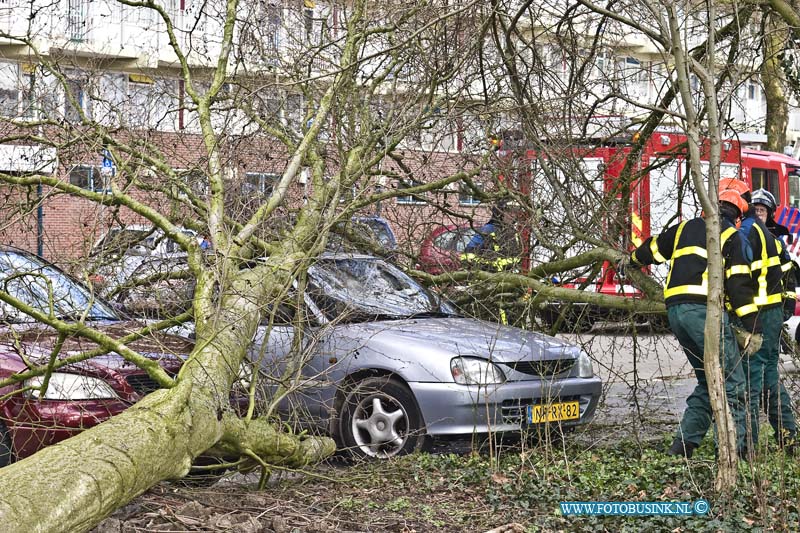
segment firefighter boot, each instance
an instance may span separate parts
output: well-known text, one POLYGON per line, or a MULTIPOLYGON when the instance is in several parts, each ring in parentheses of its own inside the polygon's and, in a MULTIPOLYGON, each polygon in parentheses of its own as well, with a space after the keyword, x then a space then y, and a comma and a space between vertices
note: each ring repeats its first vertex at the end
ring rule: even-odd
POLYGON ((682 456, 686 458, 691 458, 693 454, 694 450, 699 445, 689 442, 685 442, 679 438, 676 438, 673 442, 671 446, 667 451, 667 455, 676 456, 682 456))

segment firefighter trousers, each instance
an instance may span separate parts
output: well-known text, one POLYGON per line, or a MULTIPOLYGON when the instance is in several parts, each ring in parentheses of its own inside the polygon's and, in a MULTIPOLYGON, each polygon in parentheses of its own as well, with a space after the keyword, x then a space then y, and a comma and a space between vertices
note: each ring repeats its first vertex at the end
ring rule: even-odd
POLYGON ((759 316, 762 327, 763 342, 761 348, 746 361, 746 374, 748 383, 749 401, 748 423, 750 431, 751 449, 758 443, 760 406, 767 413, 769 421, 775 432, 776 439, 781 443, 784 437, 796 434, 796 424, 789 395, 779 378, 778 365, 779 361, 780 339, 783 323, 783 312, 781 306, 760 310, 759 316))
MULTIPOLYGON (((686 401, 687 405, 675 438, 698 446, 712 425, 712 411, 704 366, 704 332, 707 308, 704 304, 685 303, 668 307, 668 318, 672 332, 677 338, 694 370, 697 381, 695 388, 686 401)), ((746 382, 739 349, 730 326, 727 314, 723 312, 723 331, 720 348, 722 352, 720 359, 725 380, 725 392, 736 432, 737 452, 745 454, 746 416, 747 407, 746 382)))

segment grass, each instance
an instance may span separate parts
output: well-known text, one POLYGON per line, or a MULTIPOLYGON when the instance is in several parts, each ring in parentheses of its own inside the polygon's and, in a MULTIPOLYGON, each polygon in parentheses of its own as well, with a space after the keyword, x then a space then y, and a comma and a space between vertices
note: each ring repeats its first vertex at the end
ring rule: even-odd
POLYGON ((379 462, 321 465, 300 473, 286 473, 261 492, 255 489, 255 482, 230 480, 205 489, 179 489, 165 482, 149 492, 117 516, 125 516, 124 531, 175 531, 177 522, 187 531, 215 531, 217 520, 259 523, 266 531, 429 532, 484 532, 502 525, 517 524, 517 528, 505 531, 548 532, 665 532, 800 531, 800 458, 787 457, 770 443, 756 462, 740 464, 739 484, 727 500, 714 491, 715 462, 712 439, 707 439, 691 460, 664 455, 668 440, 649 445, 626 440, 610 447, 594 448, 568 437, 565 443, 500 449, 493 454, 417 454, 379 462), (692 502, 703 498, 711 504, 709 514, 692 516, 563 516, 560 511, 560 501, 643 502, 692 502), (204 516, 185 519, 185 515, 200 507, 204 516))
MULTIPOLYGON (((358 499, 362 524, 369 509, 385 518, 390 515, 414 531, 481 531, 507 523, 518 523, 527 531, 796 531, 800 522, 800 462, 776 450, 750 464, 740 465, 740 484, 727 501, 714 492, 715 467, 712 443, 706 442, 691 460, 667 456, 662 451, 625 442, 613 448, 588 450, 569 445, 558 448, 540 447, 507 451, 492 459, 481 455, 414 455, 379 464, 364 464, 350 467, 336 491, 346 491, 350 509, 358 499), (707 515, 689 516, 562 516, 559 505, 563 501, 655 502, 693 502, 699 499, 709 500, 711 508, 707 515)), ((348 522, 359 517, 340 517, 348 522)))

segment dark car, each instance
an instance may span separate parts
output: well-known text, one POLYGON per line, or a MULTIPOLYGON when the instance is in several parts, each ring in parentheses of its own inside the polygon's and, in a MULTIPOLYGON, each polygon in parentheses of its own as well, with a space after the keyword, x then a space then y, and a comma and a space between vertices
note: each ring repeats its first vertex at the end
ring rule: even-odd
MULTIPOLYGON (((0 388, 0 466, 28 456, 42 448, 70 437, 119 413, 159 386, 145 371, 114 353, 59 368, 50 375, 46 391, 39 390, 45 378, 35 377, 0 388)), ((82 320, 113 338, 120 338, 142 328, 142 323, 126 320, 110 305, 93 297, 89 290, 55 266, 32 254, 16 249, 0 248, 0 294, 9 295, 39 312, 68 321, 82 320)), ((59 341, 57 332, 4 302, 0 302, 0 380, 28 371, 30 365, 47 363, 59 341)), ((182 363, 182 356, 191 352, 194 343, 184 338, 166 335, 151 335, 127 345, 146 357, 157 361, 168 374, 176 375, 182 363)), ((68 337, 56 356, 63 359, 98 347, 86 338, 68 337)))
POLYGON ((356 223, 366 226, 373 234, 375 238, 384 250, 388 252, 394 252, 397 247, 397 242, 396 237, 388 221, 381 217, 377 216, 361 216, 351 219, 356 223))

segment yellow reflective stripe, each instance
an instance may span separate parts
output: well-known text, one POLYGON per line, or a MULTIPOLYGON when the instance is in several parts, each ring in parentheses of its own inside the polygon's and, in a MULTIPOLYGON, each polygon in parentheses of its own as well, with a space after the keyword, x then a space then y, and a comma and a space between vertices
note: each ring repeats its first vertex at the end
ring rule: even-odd
POLYGON ((780 303, 782 299, 782 294, 773 294, 765 297, 760 294, 754 299, 754 303, 759 306, 769 305, 776 303, 780 303))
POLYGON ((726 279, 733 275, 740 274, 744 274, 748 275, 752 273, 750 269, 747 265, 735 265, 730 268, 726 270, 726 279))
POLYGON ((725 246, 724 245, 728 239, 729 238, 737 231, 736 228, 730 227, 732 228, 728 228, 722 232, 721 237, 721 246, 725 246))
POLYGON ((633 228, 638 230, 641 231, 643 227, 643 222, 641 218, 636 212, 632 210, 631 215, 632 224, 633 228))
POLYGON ((781 265, 781 261, 780 257, 769 257, 771 258, 754 261, 751 264, 752 270, 764 269, 769 268, 775 266, 781 265))
POLYGON ((473 253, 464 253, 460 255, 460 259, 463 260, 473 260, 477 259, 477 255, 473 253))
POLYGON ((747 304, 739 308, 735 309, 735 312, 737 316, 741 317, 758 311, 758 306, 755 304, 747 304))
POLYGON ((791 262, 789 262, 781 265, 781 271, 785 273, 791 270, 793 265, 791 262))
MULTIPOLYGON (((681 222, 676 232, 673 245, 672 256, 673 260, 668 271, 666 282, 664 288, 664 294, 665 300, 668 296, 667 293, 674 289, 669 289, 671 282, 671 276, 673 271, 674 265, 674 259, 678 244, 684 228, 686 224, 686 221, 681 222)), ((654 249, 653 244, 656 240, 651 241, 651 250, 654 249)), ((654 256, 657 251, 657 246, 655 249, 654 256)))
POLYGON ((683 248, 677 249, 673 255, 673 260, 679 257, 690 255, 697 255, 707 260, 707 250, 701 247, 695 246, 689 246, 683 248))
POLYGON ((631 229, 631 240, 633 244, 637 247, 641 245, 643 241, 641 237, 643 225, 643 221, 634 210, 631 213, 632 228, 631 229))
MULTIPOLYGON (((666 262, 666 258, 661 254, 658 248, 657 239, 653 238, 650 243, 650 249, 653 256, 656 261, 660 263, 666 262)), ((677 241, 677 235, 676 237, 676 243, 677 241)), ((679 231, 680 234, 680 228, 679 231)))
MULTIPOLYGON (((753 302, 757 305, 762 306, 779 303, 781 302, 781 294, 769 294, 767 278, 770 268, 778 266, 781 266, 782 261, 779 256, 774 256, 770 257, 767 246, 767 237, 758 225, 754 225, 759 237, 761 248, 761 258, 751 263, 753 273, 759 272, 757 280, 758 290, 753 302)), ((776 247, 780 249, 779 240, 769 237, 776 243, 776 247)))
POLYGON ((707 285, 685 285, 671 288, 664 291, 664 295, 665 299, 678 295, 686 294, 699 295, 707 295, 707 285))

